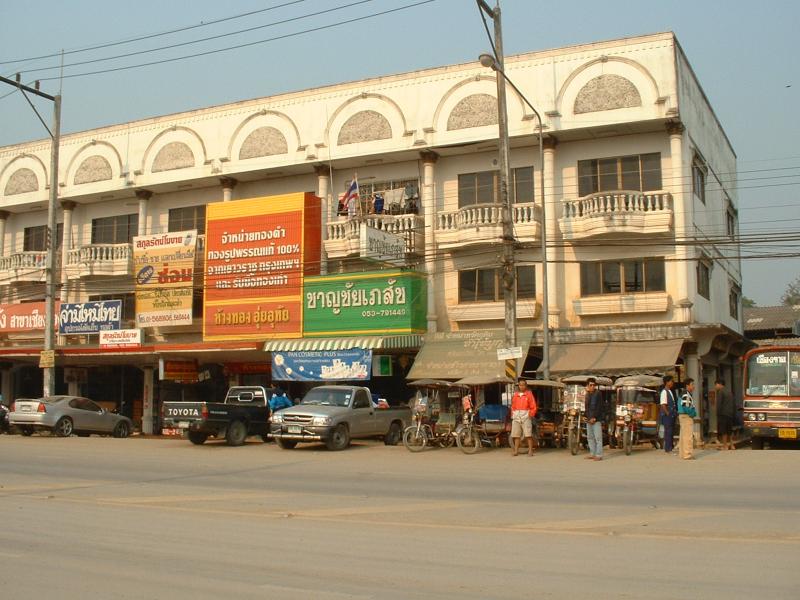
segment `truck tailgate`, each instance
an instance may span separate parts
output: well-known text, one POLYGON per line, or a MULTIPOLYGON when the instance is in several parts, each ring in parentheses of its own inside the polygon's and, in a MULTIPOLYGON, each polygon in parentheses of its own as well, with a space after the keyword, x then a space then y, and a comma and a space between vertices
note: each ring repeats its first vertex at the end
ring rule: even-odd
POLYGON ((165 421, 173 423, 177 427, 183 429, 188 429, 192 423, 204 421, 203 412, 204 403, 200 402, 165 402, 163 405, 163 416, 165 421))

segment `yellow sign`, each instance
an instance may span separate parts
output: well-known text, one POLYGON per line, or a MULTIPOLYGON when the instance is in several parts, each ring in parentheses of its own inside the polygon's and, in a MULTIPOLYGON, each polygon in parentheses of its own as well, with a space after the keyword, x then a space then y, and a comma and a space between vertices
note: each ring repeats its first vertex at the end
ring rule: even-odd
POLYGON ((40 354, 40 359, 39 368, 51 368, 55 366, 55 350, 43 350, 40 354))

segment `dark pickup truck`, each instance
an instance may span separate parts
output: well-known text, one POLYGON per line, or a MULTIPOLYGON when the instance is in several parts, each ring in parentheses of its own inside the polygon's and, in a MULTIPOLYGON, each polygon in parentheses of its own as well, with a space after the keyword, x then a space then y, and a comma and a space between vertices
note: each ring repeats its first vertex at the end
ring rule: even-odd
POLYGON ((162 416, 165 427, 176 428, 187 432, 188 439, 194 444, 202 444, 210 437, 220 438, 224 437, 228 445, 235 446, 242 445, 248 435, 260 435, 266 442, 269 431, 269 422, 270 412, 268 402, 276 390, 257 386, 235 386, 228 389, 224 403, 194 402, 165 402, 162 407, 162 416))

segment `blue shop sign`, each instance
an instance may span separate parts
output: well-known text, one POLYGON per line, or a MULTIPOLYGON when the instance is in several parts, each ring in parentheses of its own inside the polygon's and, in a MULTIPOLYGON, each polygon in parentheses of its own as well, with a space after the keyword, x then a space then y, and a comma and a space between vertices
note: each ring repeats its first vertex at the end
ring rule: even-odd
POLYGON ((272 379, 280 381, 346 381, 367 380, 371 377, 372 350, 356 349, 330 351, 302 351, 274 352, 272 356, 272 379))
POLYGON ((59 314, 59 334, 90 334, 108 330, 117 330, 121 328, 122 300, 111 300, 82 303, 61 303, 59 314))

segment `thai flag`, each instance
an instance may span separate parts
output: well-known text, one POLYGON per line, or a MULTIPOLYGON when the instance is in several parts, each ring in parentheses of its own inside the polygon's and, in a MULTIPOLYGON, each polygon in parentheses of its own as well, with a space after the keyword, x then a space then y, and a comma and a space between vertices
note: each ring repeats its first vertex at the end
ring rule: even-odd
POLYGON ((346 209, 349 216, 354 216, 355 214, 359 198, 359 189, 357 179, 355 176, 342 199, 342 206, 346 209))

